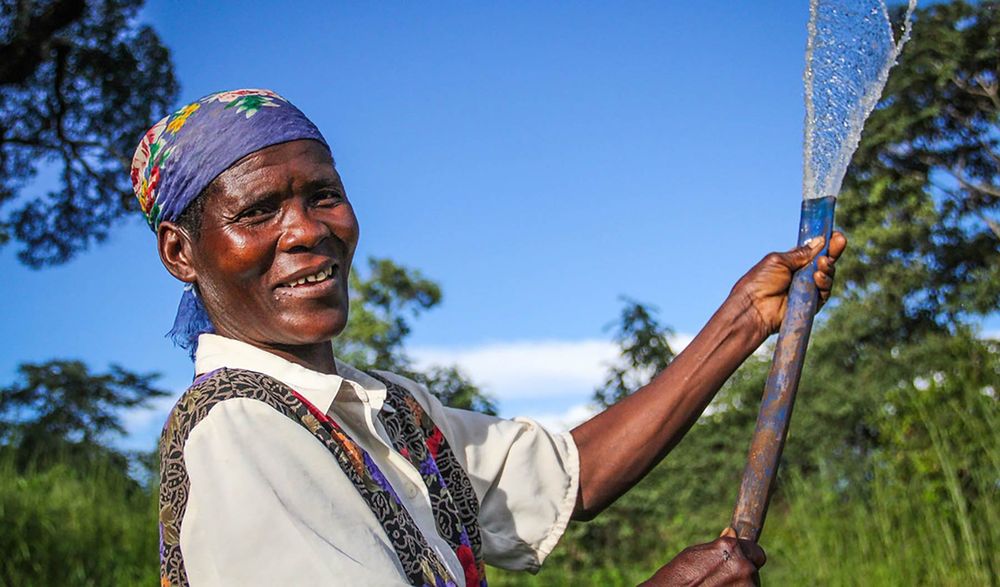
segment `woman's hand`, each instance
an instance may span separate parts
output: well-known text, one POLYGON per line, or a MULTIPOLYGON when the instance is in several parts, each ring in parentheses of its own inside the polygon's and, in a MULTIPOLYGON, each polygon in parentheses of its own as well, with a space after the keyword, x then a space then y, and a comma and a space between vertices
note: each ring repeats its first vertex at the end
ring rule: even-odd
MULTIPOLYGON (((794 272, 808 264, 822 249, 825 239, 819 236, 808 244, 782 253, 772 253, 766 256, 737 282, 730 295, 730 300, 748 306, 747 313, 752 320, 760 341, 778 331, 786 311, 788 292, 794 272)), ((828 254, 819 258, 814 278, 820 297, 820 307, 829 299, 835 273, 835 263, 846 247, 847 241, 842 233, 834 232, 831 238, 828 254)))
POLYGON ((737 539, 735 532, 728 527, 719 538, 712 542, 689 547, 680 553, 646 582, 642 584, 647 587, 696 585, 708 587, 721 586, 751 586, 757 584, 757 570, 766 562, 766 555, 758 545, 750 541, 737 539))

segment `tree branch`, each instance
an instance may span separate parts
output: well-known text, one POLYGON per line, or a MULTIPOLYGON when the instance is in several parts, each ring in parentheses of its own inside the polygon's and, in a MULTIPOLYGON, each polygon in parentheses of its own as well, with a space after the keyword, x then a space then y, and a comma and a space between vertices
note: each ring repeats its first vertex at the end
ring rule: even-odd
POLYGON ((36 16, 30 15, 32 2, 19 2, 15 21, 22 24, 16 27, 10 42, 0 46, 0 85, 22 84, 33 74, 45 59, 53 38, 59 31, 82 17, 86 7, 84 0, 58 0, 47 7, 45 11, 36 16))
MULTIPOLYGON (((10 137, 0 137, 0 144, 8 144, 26 147, 37 147, 49 150, 57 151, 61 148, 59 144, 49 142, 34 138, 27 138, 16 136, 10 137)), ((76 150, 93 148, 100 149, 108 149, 107 145, 96 141, 74 140, 67 139, 65 142, 76 150)), ((115 155, 117 159, 124 161, 119 155, 115 155)))
POLYGON ((977 192, 998 198, 1000 198, 1000 188, 991 185, 974 182, 964 177, 960 171, 956 171, 945 167, 945 171, 955 179, 961 186, 967 190, 977 192))
MULTIPOLYGON (((990 218, 977 206, 973 204, 968 206, 969 210, 980 218, 997 238, 1000 239, 1000 223, 990 218)), ((929 179, 929 183, 952 200, 956 202, 961 206, 968 201, 967 199, 953 190, 939 184, 929 179)), ((960 185, 967 190, 972 190, 976 188, 970 186, 960 178, 958 174, 950 169, 946 169, 946 172, 958 181, 960 185)), ((988 194, 990 192, 982 192, 988 194)))
POLYGON ((1000 109, 1000 95, 998 95, 998 86, 995 81, 991 82, 986 77, 981 74, 977 74, 973 79, 971 83, 957 76, 952 75, 951 80, 956 86, 970 95, 988 98, 996 109, 1000 109))

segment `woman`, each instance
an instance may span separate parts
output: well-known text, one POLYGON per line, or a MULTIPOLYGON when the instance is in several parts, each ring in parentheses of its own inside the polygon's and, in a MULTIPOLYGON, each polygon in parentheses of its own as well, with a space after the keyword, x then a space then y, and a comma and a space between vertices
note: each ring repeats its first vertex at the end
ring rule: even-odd
MULTIPOLYGON (((749 271, 691 344, 647 386, 568 433, 553 435, 528 419, 506 420, 444 407, 420 386, 393 373, 359 371, 335 359, 330 340, 344 329, 348 314, 348 274, 360 231, 328 146, 317 128, 289 102, 268 90, 240 90, 211 94, 163 119, 144 136, 133 161, 132 180, 144 214, 157 236, 160 259, 171 274, 188 284, 171 334, 194 353, 196 380, 171 412, 161 443, 161 567, 164 584, 251 584, 486 585, 484 563, 535 572, 558 541, 570 519, 590 520, 637 482, 680 440, 734 369, 779 327, 791 274, 818 254, 823 242, 768 256, 749 271)), ((749 584, 765 557, 755 544, 737 541, 729 528, 718 540, 687 549, 651 577, 649 584, 749 584)), ((814 277, 824 300, 830 295, 835 261, 847 243, 838 232, 814 277)))

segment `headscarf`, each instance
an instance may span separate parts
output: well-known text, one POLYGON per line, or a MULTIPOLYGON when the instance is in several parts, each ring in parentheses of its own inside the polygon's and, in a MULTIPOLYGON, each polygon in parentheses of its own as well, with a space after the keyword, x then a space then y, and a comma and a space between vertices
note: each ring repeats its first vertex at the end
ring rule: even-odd
MULTIPOLYGON (((328 145, 318 129, 301 111, 276 93, 263 89, 240 89, 210 94, 183 107, 159 121, 143 137, 132 159, 131 179, 141 210, 154 234, 162 221, 175 222, 182 213, 217 176, 246 156, 263 148, 293 140, 310 139, 319 141, 329 150, 328 145)), ((199 334, 215 331, 194 284, 188 284, 183 293, 173 327, 167 335, 179 346, 189 350, 193 359, 199 334)))

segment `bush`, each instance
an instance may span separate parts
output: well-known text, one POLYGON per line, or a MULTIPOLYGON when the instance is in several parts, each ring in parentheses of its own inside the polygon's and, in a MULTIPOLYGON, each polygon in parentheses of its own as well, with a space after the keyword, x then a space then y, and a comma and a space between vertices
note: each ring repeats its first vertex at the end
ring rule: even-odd
POLYGON ((8 453, 0 457, 0 553, 0 584, 22 587, 60 585, 91 586, 158 584, 158 544, 156 520, 156 492, 139 484, 113 467, 93 464, 83 469, 77 464, 58 463, 41 467, 18 468, 8 453))

